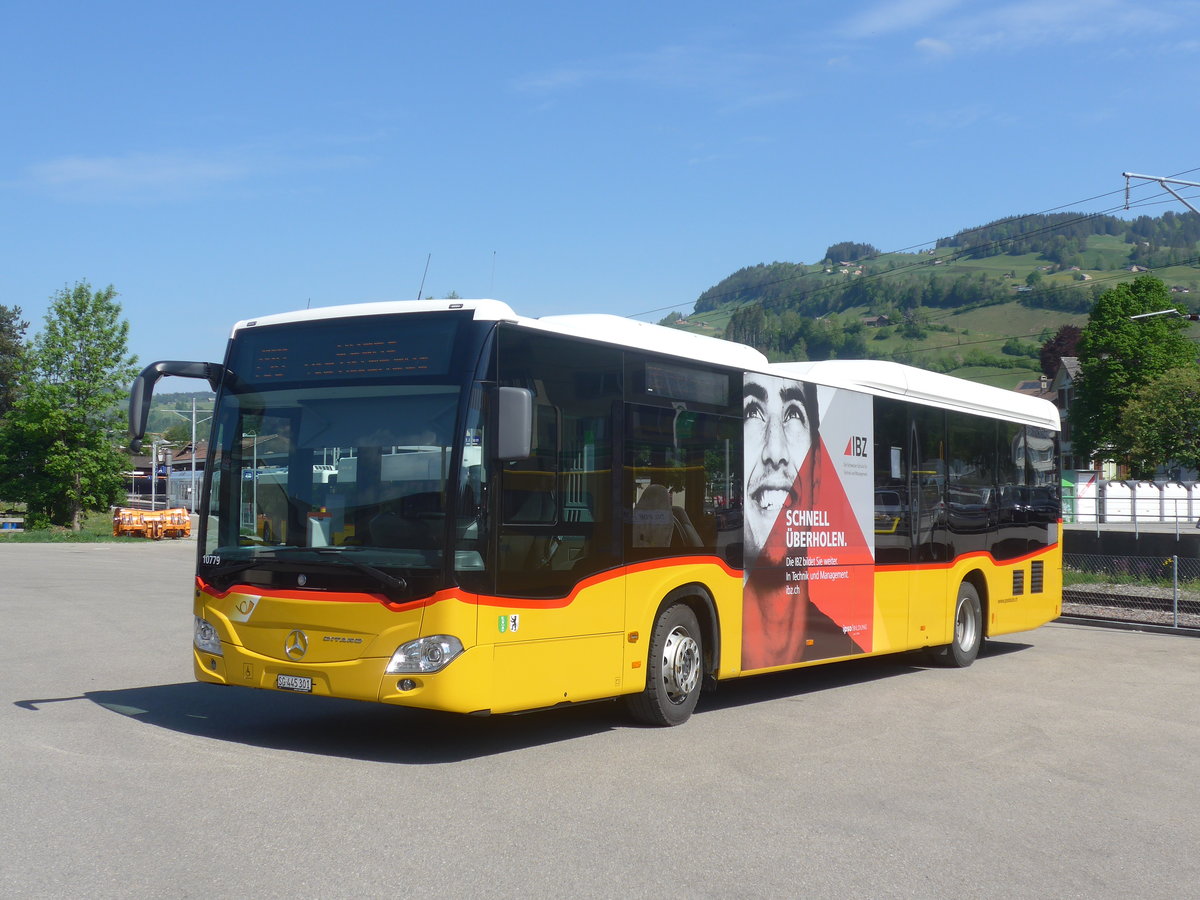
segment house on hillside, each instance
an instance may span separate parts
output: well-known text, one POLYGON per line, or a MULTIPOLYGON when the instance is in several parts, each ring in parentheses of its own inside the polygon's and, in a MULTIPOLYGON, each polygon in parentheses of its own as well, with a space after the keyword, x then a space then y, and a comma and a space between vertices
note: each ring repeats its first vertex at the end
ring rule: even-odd
MULTIPOLYGON (((1096 464, 1087 459, 1081 459, 1073 453, 1069 414, 1075 395, 1075 383, 1079 376, 1080 368, 1078 357, 1062 357, 1053 376, 1042 376, 1022 382, 1015 388, 1017 392, 1049 400, 1058 408, 1061 425, 1059 440, 1059 455, 1061 470, 1065 478, 1071 479, 1075 470, 1093 468, 1096 464)), ((1116 477, 1116 471, 1112 463, 1104 463, 1104 478, 1116 477)))
MULTIPOLYGON (((1081 374, 1081 367, 1077 357, 1062 357, 1055 375, 1049 382, 1050 399, 1059 407, 1061 421, 1060 446, 1061 469, 1065 478, 1069 480, 1076 471, 1096 472, 1103 481, 1129 478, 1128 468, 1112 460, 1099 460, 1078 456, 1073 449, 1069 413, 1075 398, 1075 389, 1081 374)), ((1195 481, 1200 479, 1200 472, 1184 468, 1177 464, 1160 465, 1153 480, 1195 481)))
POLYGON ((1060 419, 1062 423, 1060 437, 1060 456, 1062 469, 1064 473, 1080 469, 1090 469, 1100 465, 1102 469, 1102 477, 1111 478, 1116 476, 1115 463, 1094 461, 1084 458, 1078 458, 1073 451, 1069 413, 1075 397, 1075 384, 1079 377, 1081 369, 1078 357, 1067 356, 1061 358, 1054 376, 1050 379, 1048 387, 1053 401, 1059 409, 1060 419))
POLYGON ((1043 375, 1036 379, 1032 379, 1024 381, 1018 384, 1015 390, 1020 393, 1053 401, 1055 400, 1055 396, 1050 389, 1050 380, 1048 376, 1043 375))

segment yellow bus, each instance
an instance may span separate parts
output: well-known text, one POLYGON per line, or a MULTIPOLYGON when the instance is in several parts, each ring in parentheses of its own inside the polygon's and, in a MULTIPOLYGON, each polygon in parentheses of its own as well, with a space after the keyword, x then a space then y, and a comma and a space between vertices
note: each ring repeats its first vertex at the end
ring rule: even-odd
POLYGON ((887 362, 839 361, 774 364, 750 347, 606 315, 521 316, 498 300, 354 304, 237 322, 223 363, 164 361, 146 367, 131 390, 131 437, 141 441, 155 383, 165 374, 207 379, 218 396, 204 479, 194 600, 194 668, 198 680, 474 714, 507 713, 622 697, 636 719, 667 726, 688 720, 704 687, 728 678, 919 648, 946 665, 969 666, 986 637, 1035 628, 1061 613, 1061 554, 1056 408, 1045 401, 887 362))

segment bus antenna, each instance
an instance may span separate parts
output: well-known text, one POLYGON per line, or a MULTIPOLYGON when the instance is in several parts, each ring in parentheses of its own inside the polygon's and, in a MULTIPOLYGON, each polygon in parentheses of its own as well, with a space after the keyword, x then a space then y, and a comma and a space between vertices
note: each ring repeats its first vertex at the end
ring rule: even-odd
POLYGON ((427 256, 426 266, 421 281, 416 300, 421 300, 424 285, 428 271, 431 257, 431 252, 427 256))

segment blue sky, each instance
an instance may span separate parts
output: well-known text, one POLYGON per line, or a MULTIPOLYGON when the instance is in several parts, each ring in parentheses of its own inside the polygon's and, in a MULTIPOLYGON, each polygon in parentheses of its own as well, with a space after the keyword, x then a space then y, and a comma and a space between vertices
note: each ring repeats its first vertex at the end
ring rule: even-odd
POLYGON ((1123 170, 1166 176, 1199 167, 1200 2, 1190 0, 890 0, 875 2, 449 3, 384 2, 2 3, 0 194, 0 304, 21 306, 37 331, 52 293, 80 279, 118 288, 139 360, 219 358, 234 320, 313 305, 415 298, 429 258, 425 295, 496 296, 526 315, 607 311, 656 320, 672 308, 687 311, 700 293, 743 266, 772 261, 814 262, 831 243, 852 239, 890 250, 912 247, 1000 217, 1059 207, 1096 211, 1118 205, 1123 185, 1123 170))

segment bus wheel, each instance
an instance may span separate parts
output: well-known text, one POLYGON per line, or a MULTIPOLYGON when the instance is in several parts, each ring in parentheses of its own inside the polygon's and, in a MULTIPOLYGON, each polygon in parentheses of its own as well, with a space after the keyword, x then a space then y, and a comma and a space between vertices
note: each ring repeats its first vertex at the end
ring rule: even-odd
POLYGON ((636 720, 649 725, 672 726, 684 723, 693 712, 700 693, 703 675, 703 651, 699 626, 694 612, 685 604, 677 604, 667 609, 660 617, 653 631, 647 666, 647 683, 644 692, 627 698, 629 711, 636 720))
POLYGON ((977 591, 971 583, 963 582, 959 587, 955 608, 953 641, 949 644, 933 649, 934 660, 942 665, 953 667, 968 667, 976 659, 982 643, 983 631, 981 604, 977 591))

